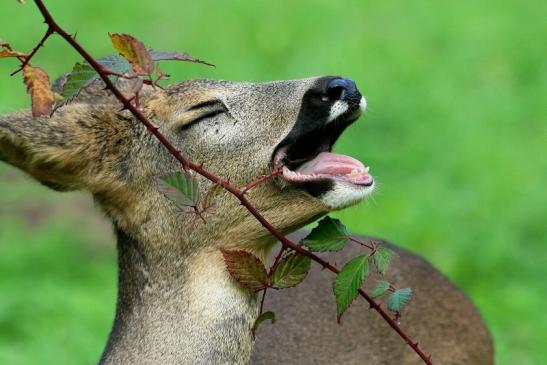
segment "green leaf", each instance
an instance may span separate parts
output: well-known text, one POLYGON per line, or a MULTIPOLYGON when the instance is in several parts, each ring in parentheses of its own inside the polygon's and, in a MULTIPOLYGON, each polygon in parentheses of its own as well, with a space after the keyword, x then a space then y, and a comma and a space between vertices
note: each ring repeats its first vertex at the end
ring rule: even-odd
POLYGON ((390 287, 391 286, 389 282, 381 280, 379 280, 377 285, 370 295, 374 298, 375 298, 379 297, 386 293, 390 287))
POLYGON ((181 209, 188 207, 195 207, 199 201, 199 186, 198 182, 192 174, 188 172, 182 172, 180 171, 157 179, 158 192, 159 191, 172 201, 181 209))
POLYGON ((78 94, 80 90, 88 86, 96 79, 98 78, 98 74, 95 71, 89 64, 81 62, 77 62, 74 66, 71 72, 67 75, 67 79, 63 85, 61 95, 66 98, 70 98, 78 94))
POLYGON ((401 312, 411 299, 412 295, 412 290, 409 288, 405 288, 395 291, 389 298, 387 304, 388 309, 395 312, 401 312))
POLYGON ((223 255, 226 266, 232 277, 240 283, 250 289, 256 291, 266 288, 268 281, 266 269, 258 257, 247 251, 234 249, 225 249, 221 248, 220 250, 223 255))
POLYGON ((301 244, 307 247, 314 252, 337 251, 341 250, 347 243, 349 236, 346 228, 338 219, 334 219, 327 216, 319 221, 318 225, 312 230, 310 234, 301 241, 301 244))
POLYGON ((122 74, 128 73, 131 69, 131 66, 129 62, 121 57, 114 55, 111 55, 97 59, 97 62, 103 67, 110 71, 122 74))
POLYGON ((375 252, 374 257, 374 263, 378 272, 379 273, 383 275, 388 270, 391 259, 395 254, 394 251, 384 247, 381 247, 375 252))
POLYGON ((369 272, 369 255, 362 255, 352 259, 345 265, 336 278, 333 285, 333 289, 336 299, 338 323, 340 320, 342 315, 351 304, 358 294, 358 291, 369 272))
MULTIPOLYGON (((96 80, 99 79, 99 74, 86 62, 77 62, 74 66, 72 71, 67 76, 67 78, 63 85, 62 92, 62 96, 69 99, 77 95, 80 91, 88 86, 96 80)), ((108 56, 96 60, 103 68, 117 73, 124 74, 131 70, 131 65, 125 60, 118 56, 108 56)))
POLYGON ((253 334, 257 329, 259 325, 263 322, 267 320, 270 320, 273 325, 276 321, 275 313, 271 311, 268 311, 263 313, 256 319, 252 329, 253 334))
POLYGON ((297 285, 305 279, 311 267, 311 259, 297 253, 292 253, 281 260, 271 277, 272 281, 272 287, 280 289, 292 287, 297 285))
POLYGON ((184 52, 166 52, 160 51, 148 50, 151 57, 153 61, 174 60, 191 62, 204 64, 209 66, 216 67, 216 66, 212 64, 194 57, 184 52))

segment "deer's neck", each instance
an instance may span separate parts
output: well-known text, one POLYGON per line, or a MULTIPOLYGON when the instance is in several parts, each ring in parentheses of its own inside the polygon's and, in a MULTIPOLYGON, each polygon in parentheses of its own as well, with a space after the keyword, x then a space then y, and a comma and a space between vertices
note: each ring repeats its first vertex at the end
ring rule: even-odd
POLYGON ((164 257, 150 259, 141 243, 120 231, 118 235, 119 287, 115 322, 100 364, 245 364, 249 359, 252 347, 252 338, 250 329, 257 315, 257 298, 232 282, 225 269, 220 254, 216 251, 200 252, 182 259, 176 252, 165 252, 164 257))

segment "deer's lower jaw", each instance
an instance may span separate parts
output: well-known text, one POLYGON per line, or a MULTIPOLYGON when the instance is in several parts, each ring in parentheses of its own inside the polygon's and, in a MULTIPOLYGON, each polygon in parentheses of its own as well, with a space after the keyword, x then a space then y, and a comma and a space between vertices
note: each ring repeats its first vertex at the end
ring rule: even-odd
POLYGON ((286 165, 282 167, 282 175, 285 180, 291 183, 303 183, 320 182, 326 180, 337 180, 360 186, 367 187, 372 186, 374 182, 372 177, 369 173, 369 167, 367 167, 361 162, 349 156, 327 152, 320 152, 317 156, 310 160, 305 162, 294 170, 290 170, 286 165))

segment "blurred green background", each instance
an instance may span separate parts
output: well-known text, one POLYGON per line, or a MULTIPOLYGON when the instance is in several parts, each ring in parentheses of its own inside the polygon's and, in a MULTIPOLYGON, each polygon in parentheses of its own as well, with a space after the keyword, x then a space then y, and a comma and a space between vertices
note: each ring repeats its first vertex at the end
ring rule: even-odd
MULTIPOLYGON (((547 197, 544 184, 547 177, 546 64, 546 2, 524 1, 292 1, 150 1, 128 2, 107 0, 79 1, 46 1, 63 27, 78 32, 78 40, 96 56, 114 54, 106 32, 128 32, 159 50, 183 50, 218 65, 216 69, 190 64, 164 63, 165 70, 176 80, 199 77, 260 81, 332 74, 353 78, 370 103, 366 115, 341 138, 336 150, 354 155, 369 164, 380 185, 375 195, 367 202, 338 214, 352 231, 385 237, 429 259, 476 301, 494 336, 498 364, 537 365, 547 360, 547 272, 546 237, 547 197)), ((114 242, 109 226, 84 193, 54 193, 42 187, 3 163, 0 168, 0 364, 94 364, 100 355, 114 315, 116 272, 114 242)), ((0 36, 21 51, 30 50, 46 30, 33 3, 22 6, 13 1, 1 1, 0 36)), ((19 76, 9 77, 17 62, 3 59, 0 63, 0 114, 26 107, 29 102, 19 76)), ((68 71, 79 57, 59 39, 53 38, 34 61, 54 75, 68 71)))

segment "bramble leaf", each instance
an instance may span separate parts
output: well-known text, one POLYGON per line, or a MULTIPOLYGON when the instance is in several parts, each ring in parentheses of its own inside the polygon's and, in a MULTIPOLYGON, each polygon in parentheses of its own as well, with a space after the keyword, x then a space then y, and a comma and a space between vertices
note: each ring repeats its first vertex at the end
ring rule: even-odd
POLYGON ((342 269, 335 279, 333 286, 333 290, 335 295, 337 307, 337 317, 339 323, 341 318, 341 317, 345 311, 351 304, 358 294, 358 291, 369 272, 369 255, 361 255, 350 260, 342 269))
POLYGON ((380 297, 388 291, 390 287, 391 286, 389 282, 383 280, 379 280, 376 287, 375 288, 370 295, 374 298, 380 297))
POLYGON ((404 288, 395 291, 389 298, 387 304, 388 309, 395 312, 401 312, 411 299, 412 295, 412 290, 409 288, 404 288))
POLYGON ((232 277, 240 283, 250 289, 256 291, 263 289, 267 286, 268 281, 266 269, 260 259, 251 253, 244 250, 230 249, 221 248, 220 250, 223 255, 226 266, 232 277))
MULTIPOLYGON (((92 84, 95 80, 99 79, 99 74, 86 62, 77 62, 74 66, 72 71, 67 76, 66 80, 63 84, 62 91, 62 95, 67 99, 69 99, 76 95, 83 89, 92 84)), ((123 58, 116 56, 107 56, 96 60, 105 69, 121 74, 125 74, 131 70, 131 65, 123 58)))
POLYGON ((97 59, 97 62, 103 67, 108 70, 121 74, 125 74, 131 71, 131 64, 126 60, 118 56, 114 55, 110 55, 97 59))
POLYGON ((272 280, 271 286, 280 289, 292 287, 297 285, 305 279, 311 267, 311 259, 297 253, 292 253, 281 259, 271 278, 272 280))
POLYGON ((395 252, 389 249, 384 247, 381 247, 375 252, 374 257, 374 263, 378 272, 379 273, 383 275, 388 270, 391 259, 395 254, 395 252))
POLYGON ((158 191, 164 194, 169 199, 172 201, 181 209, 188 207, 193 207, 197 205, 199 201, 199 184, 195 177, 191 173, 180 171, 157 179, 158 191))
POLYGON ((273 325, 276 321, 275 313, 271 311, 268 311, 263 313, 256 319, 252 329, 253 334, 257 329, 259 325, 263 322, 267 320, 270 320, 273 325))
POLYGON ((27 65, 23 68, 24 83, 27 87, 27 92, 31 95, 32 105, 32 113, 33 117, 37 117, 48 114, 51 112, 55 99, 47 72, 40 68, 27 65))
POLYGON ((191 62, 204 64, 209 66, 216 67, 216 66, 212 64, 194 57, 184 52, 172 52, 156 51, 149 49, 149 53, 153 61, 174 60, 191 62))
POLYGON ((125 34, 109 34, 114 47, 120 54, 124 58, 131 63, 135 72, 140 75, 150 75, 154 69, 154 63, 150 54, 142 42, 131 35, 125 34))
MULTIPOLYGON (((4 50, 0 50, 0 58, 17 57, 25 57, 28 55, 18 52, 14 51, 10 49, 2 49, 4 50)), ((4 46, 4 44, 9 45, 6 43, 1 43, 2 41, 0 40, 0 46, 4 46)))
POLYGON ((349 235, 345 226, 337 219, 328 217, 328 216, 319 221, 318 225, 310 232, 310 234, 301 241, 302 245, 307 247, 314 252, 337 251, 341 250, 347 243, 349 235))
POLYGON ((89 64, 82 62, 77 62, 74 66, 71 72, 67 75, 67 79, 63 85, 61 95, 66 98, 70 98, 78 94, 80 90, 91 84, 94 80, 98 78, 98 75, 95 71, 89 64))

